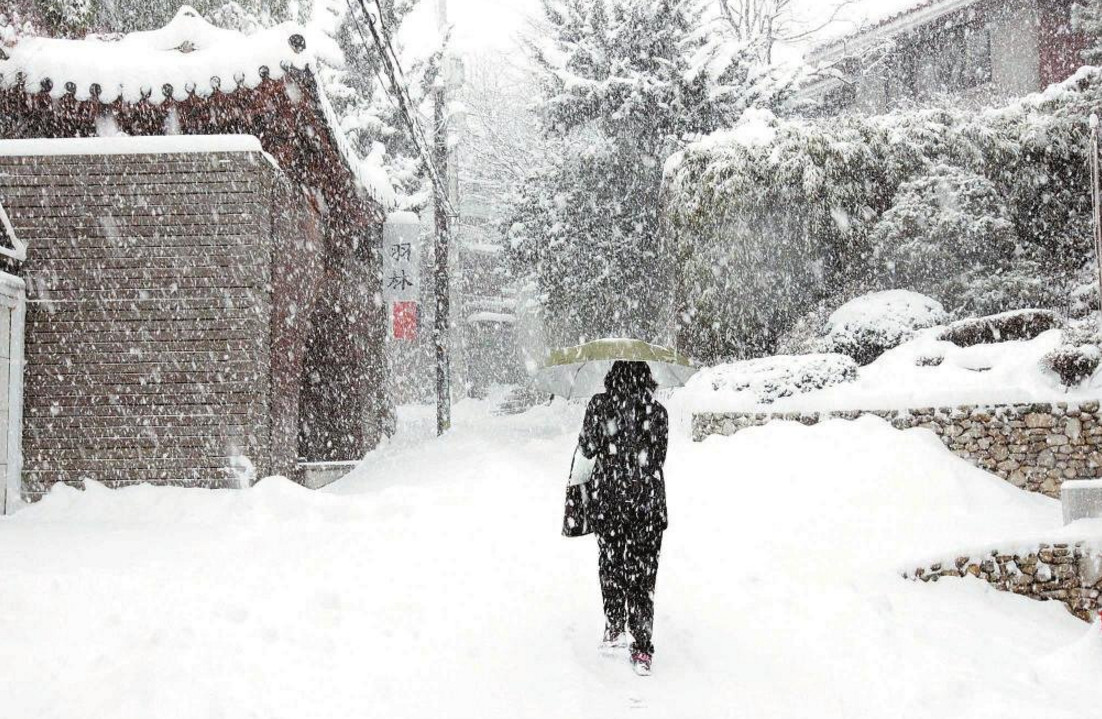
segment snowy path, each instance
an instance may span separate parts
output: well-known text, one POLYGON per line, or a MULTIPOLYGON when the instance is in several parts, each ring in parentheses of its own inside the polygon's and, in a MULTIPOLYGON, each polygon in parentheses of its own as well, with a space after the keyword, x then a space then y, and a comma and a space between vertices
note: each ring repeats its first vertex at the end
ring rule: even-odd
POLYGON ((460 407, 458 429, 441 441, 420 442, 427 421, 329 491, 316 494, 273 479, 245 493, 149 489, 60 493, 0 524, 0 717, 377 717, 386 719, 656 717, 1084 717, 1102 700, 1102 639, 1059 607, 994 592, 975 580, 921 586, 899 579, 895 569, 940 551, 1059 526, 1059 507, 1051 500, 1023 494, 953 458, 923 432, 898 433, 874 419, 809 428, 778 425, 696 445, 676 436, 668 468, 671 515, 658 586, 655 677, 637 679, 623 660, 601 658, 595 651, 602 627, 593 540, 560 538, 562 482, 581 408, 540 408, 520 418, 490 418, 473 402, 460 407))

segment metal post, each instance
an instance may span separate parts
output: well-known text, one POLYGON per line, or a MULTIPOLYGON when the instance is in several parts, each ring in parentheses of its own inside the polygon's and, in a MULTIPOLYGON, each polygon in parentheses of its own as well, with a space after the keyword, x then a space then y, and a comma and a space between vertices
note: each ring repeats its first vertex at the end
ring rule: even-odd
MULTIPOLYGON (((444 182, 444 188, 437 188, 435 207, 435 241, 434 274, 435 308, 433 337, 436 356, 437 423, 438 435, 442 435, 451 428, 451 384, 449 347, 450 297, 449 264, 451 220, 448 213, 450 203, 449 158, 447 119, 447 85, 446 68, 442 65, 438 70, 434 115, 434 161, 437 171, 444 182)), ((441 35, 447 29, 447 9, 446 0, 437 0, 437 14, 441 35)))
MULTIPOLYGON (((1098 272, 1100 309, 1102 309, 1102 188, 1100 184, 1100 161, 1099 155, 1100 145, 1099 139, 1100 127, 1098 114, 1092 114, 1090 118, 1091 150, 1091 175, 1093 210, 1094 245, 1096 254, 1096 264, 1098 272)), ((1100 311, 1100 325, 1102 325, 1102 311, 1100 311)))

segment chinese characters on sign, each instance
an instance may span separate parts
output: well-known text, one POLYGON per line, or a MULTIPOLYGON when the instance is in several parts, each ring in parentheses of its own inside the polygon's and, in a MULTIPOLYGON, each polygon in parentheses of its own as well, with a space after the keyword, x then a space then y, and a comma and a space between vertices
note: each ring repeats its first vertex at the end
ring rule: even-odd
POLYGON ((420 269, 421 248, 420 243, 421 230, 419 218, 415 213, 399 212, 389 215, 384 226, 383 241, 383 299, 388 306, 394 339, 415 340, 417 333, 421 284, 420 269))

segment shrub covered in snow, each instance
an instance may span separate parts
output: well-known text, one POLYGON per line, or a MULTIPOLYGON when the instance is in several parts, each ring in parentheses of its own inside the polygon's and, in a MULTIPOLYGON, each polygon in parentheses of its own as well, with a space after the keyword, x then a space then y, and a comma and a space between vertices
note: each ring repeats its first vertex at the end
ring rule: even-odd
POLYGON ((983 316, 1015 310, 1039 307, 1064 309, 1068 306, 1074 286, 1070 273, 1059 272, 1054 275, 1051 263, 1026 257, 1020 257, 994 267, 977 269, 946 277, 935 291, 957 315, 983 316))
POLYGON ((912 338, 917 330, 935 326, 946 321, 948 317, 940 302, 912 291, 891 290, 863 295, 843 304, 828 318, 824 343, 831 351, 847 355, 863 365, 870 363, 886 351, 895 347, 912 338))
POLYGON ((873 268, 888 286, 903 287, 938 296, 955 306, 959 305, 958 298, 945 296, 945 280, 971 270, 984 273, 1008 267, 1019 242, 1008 209, 993 182, 977 173, 946 165, 938 165, 929 172, 901 185, 892 204, 873 228, 869 239, 874 259, 873 268))
POLYGON ((1097 315, 1070 320, 1064 328, 1062 336, 1063 344, 1044 356, 1041 362, 1043 368, 1058 377, 1063 385, 1070 388, 1080 385, 1095 374, 1102 360, 1102 333, 1099 328, 1097 315))
POLYGON ((1044 332, 1062 327, 1063 321, 1055 312, 1044 310, 1017 310, 984 317, 963 320, 952 324, 939 336, 941 340, 950 342, 960 347, 967 347, 983 344, 993 344, 1011 341, 1032 340, 1044 332))
POLYGON ((1044 367, 1058 376, 1062 384, 1068 387, 1074 387, 1089 379, 1097 370, 1102 359, 1102 355, 1097 345, 1085 345, 1083 346, 1067 346, 1061 347, 1047 354, 1042 361, 1044 367))
POLYGON ((1102 103, 1102 70, 1088 67, 1064 83, 1001 108, 978 111, 950 109, 909 110, 873 117, 846 116, 820 120, 773 118, 757 142, 745 142, 730 133, 714 135, 688 147, 671 166, 667 179, 667 216, 682 266, 683 347, 702 356, 742 356, 775 350, 777 339, 799 318, 849 283, 864 280, 867 291, 900 287, 879 272, 890 255, 901 270, 922 277, 922 272, 953 267, 931 293, 953 310, 990 311, 1034 306, 1066 308, 1071 279, 1091 251, 1087 124, 1084 119, 1102 103), (904 248, 890 248, 891 238, 904 238, 904 248))
POLYGON ((809 392, 853 381, 857 379, 858 366, 850 357, 838 354, 815 354, 796 356, 777 356, 720 365, 702 371, 692 380, 693 384, 706 383, 711 385, 712 390, 723 393, 748 392, 752 394, 757 404, 770 404, 779 399, 809 392))

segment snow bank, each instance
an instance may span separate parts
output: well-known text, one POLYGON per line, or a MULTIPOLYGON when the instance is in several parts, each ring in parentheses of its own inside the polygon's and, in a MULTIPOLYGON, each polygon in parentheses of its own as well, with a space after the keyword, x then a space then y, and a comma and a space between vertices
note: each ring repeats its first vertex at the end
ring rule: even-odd
POLYGON ((719 719, 733 712, 758 717, 845 719, 1041 716, 1086 716, 1097 701, 1102 638, 1055 603, 1032 602, 968 580, 923 585, 901 580, 896 570, 918 556, 1060 526, 1058 502, 1022 493, 952 457, 925 431, 898 432, 874 419, 808 428, 783 423, 697 444, 675 434, 667 467, 671 527, 665 539, 657 596, 655 676, 643 682, 632 674, 624 657, 605 659, 595 652, 603 626, 593 540, 559 537, 566 472, 584 407, 558 402, 518 417, 490 418, 481 402, 456 405, 456 430, 434 441, 431 407, 401 410, 401 434, 330 491, 312 493, 280 480, 265 480, 248 492, 158 489, 62 491, 0 523, 0 700, 7 715, 66 717, 340 716, 421 717, 544 719, 577 716, 719 719))

